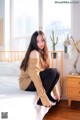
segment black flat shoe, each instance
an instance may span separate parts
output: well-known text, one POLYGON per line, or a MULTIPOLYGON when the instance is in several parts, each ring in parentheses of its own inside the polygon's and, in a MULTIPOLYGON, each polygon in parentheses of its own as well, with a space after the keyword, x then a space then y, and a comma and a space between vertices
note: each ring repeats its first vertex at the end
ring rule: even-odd
MULTIPOLYGON (((51 95, 48 95, 49 100, 53 103, 54 103, 58 102, 58 100, 53 98, 51 95)), ((43 105, 40 98, 39 99, 37 102, 37 106, 38 105, 44 106, 43 105)))
POLYGON ((57 102, 58 102, 58 100, 53 98, 51 95, 48 95, 49 100, 54 103, 57 102))
POLYGON ((44 106, 43 105, 40 98, 39 99, 37 102, 37 106, 38 105, 44 106))

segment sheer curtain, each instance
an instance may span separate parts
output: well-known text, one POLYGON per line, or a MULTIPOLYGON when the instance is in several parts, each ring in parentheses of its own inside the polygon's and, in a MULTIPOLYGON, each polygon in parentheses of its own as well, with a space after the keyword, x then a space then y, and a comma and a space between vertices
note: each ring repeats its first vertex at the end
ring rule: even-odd
POLYGON ((12 18, 11 16, 11 45, 13 50, 26 50, 28 45, 30 41, 30 37, 34 31, 39 29, 44 31, 46 34, 47 41, 49 49, 50 50, 52 50, 52 43, 50 39, 50 35, 52 34, 52 30, 54 30, 55 36, 55 38, 58 37, 58 44, 56 46, 56 50, 63 50, 64 48, 63 43, 68 34, 72 33, 71 32, 71 5, 70 3, 64 4, 66 3, 60 4, 62 3, 56 3, 55 0, 10 0, 12 1, 11 14, 12 18))
POLYGON ((56 3, 56 1, 54 0, 43 0, 43 24, 44 30, 47 36, 47 40, 48 44, 50 50, 52 50, 52 43, 50 39, 50 35, 52 34, 52 30, 54 31, 55 37, 55 38, 58 37, 58 44, 56 46, 56 50, 63 50, 63 42, 67 36, 69 33, 70 35, 71 29, 71 4, 69 3, 65 4, 67 3, 56 3))
POLYGON ((38 29, 38 0, 33 0, 35 1, 31 0, 13 0, 12 3, 12 49, 15 50, 26 50, 28 45, 30 41, 30 37, 33 32, 38 29))

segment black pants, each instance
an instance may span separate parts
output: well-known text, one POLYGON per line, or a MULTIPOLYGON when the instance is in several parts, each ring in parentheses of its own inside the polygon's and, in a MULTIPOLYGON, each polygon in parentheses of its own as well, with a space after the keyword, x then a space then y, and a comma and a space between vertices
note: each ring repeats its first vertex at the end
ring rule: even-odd
MULTIPOLYGON (((40 77, 43 85, 45 89, 47 94, 49 94, 52 90, 56 84, 59 79, 60 74, 59 73, 57 69, 55 68, 49 68, 45 70, 40 72, 40 77)), ((30 86, 29 84, 28 89, 27 87, 25 91, 34 91, 32 92, 36 91, 36 89, 33 82, 31 80, 30 86)))
MULTIPOLYGON (((51 96, 51 92, 54 87, 58 81, 59 79, 60 74, 59 73, 57 69, 55 68, 49 68, 45 70, 40 72, 40 77, 45 90, 47 95, 50 101, 51 100, 53 102, 57 102, 57 100, 56 100, 51 96)), ((34 91, 32 92, 36 91, 36 89, 33 82, 31 81, 30 85, 28 87, 25 91, 34 91)), ((40 98, 39 99, 37 102, 38 105, 43 105, 40 98)))
POLYGON ((31 81, 30 85, 24 90, 26 91, 30 91, 35 92, 36 90, 36 89, 33 82, 31 81))

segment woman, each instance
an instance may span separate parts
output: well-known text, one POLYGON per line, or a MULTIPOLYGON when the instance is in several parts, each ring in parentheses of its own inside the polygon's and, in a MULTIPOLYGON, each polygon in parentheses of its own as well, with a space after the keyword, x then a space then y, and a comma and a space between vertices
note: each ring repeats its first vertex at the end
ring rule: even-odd
MULTIPOLYGON (((48 107, 50 107, 54 104, 52 103, 57 101, 51 96, 51 92, 57 82, 59 78, 59 71, 58 73, 57 69, 50 68, 50 62, 48 53, 48 49, 46 43, 46 39, 44 33, 41 31, 37 31, 35 32, 34 32, 31 38, 30 44, 23 60, 20 67, 21 71, 20 73, 19 84, 21 89, 27 91, 37 91, 37 93, 39 97, 39 99, 37 103, 38 105, 42 105, 48 107)), ((59 101, 59 96, 58 99, 59 101)))

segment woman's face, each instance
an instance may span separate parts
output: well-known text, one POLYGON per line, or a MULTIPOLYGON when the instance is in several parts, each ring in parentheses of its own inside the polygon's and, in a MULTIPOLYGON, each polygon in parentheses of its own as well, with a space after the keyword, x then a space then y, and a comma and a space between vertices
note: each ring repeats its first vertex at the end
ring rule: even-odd
POLYGON ((42 50, 44 48, 45 42, 40 34, 39 36, 38 34, 37 39, 37 44, 38 48, 42 50))

